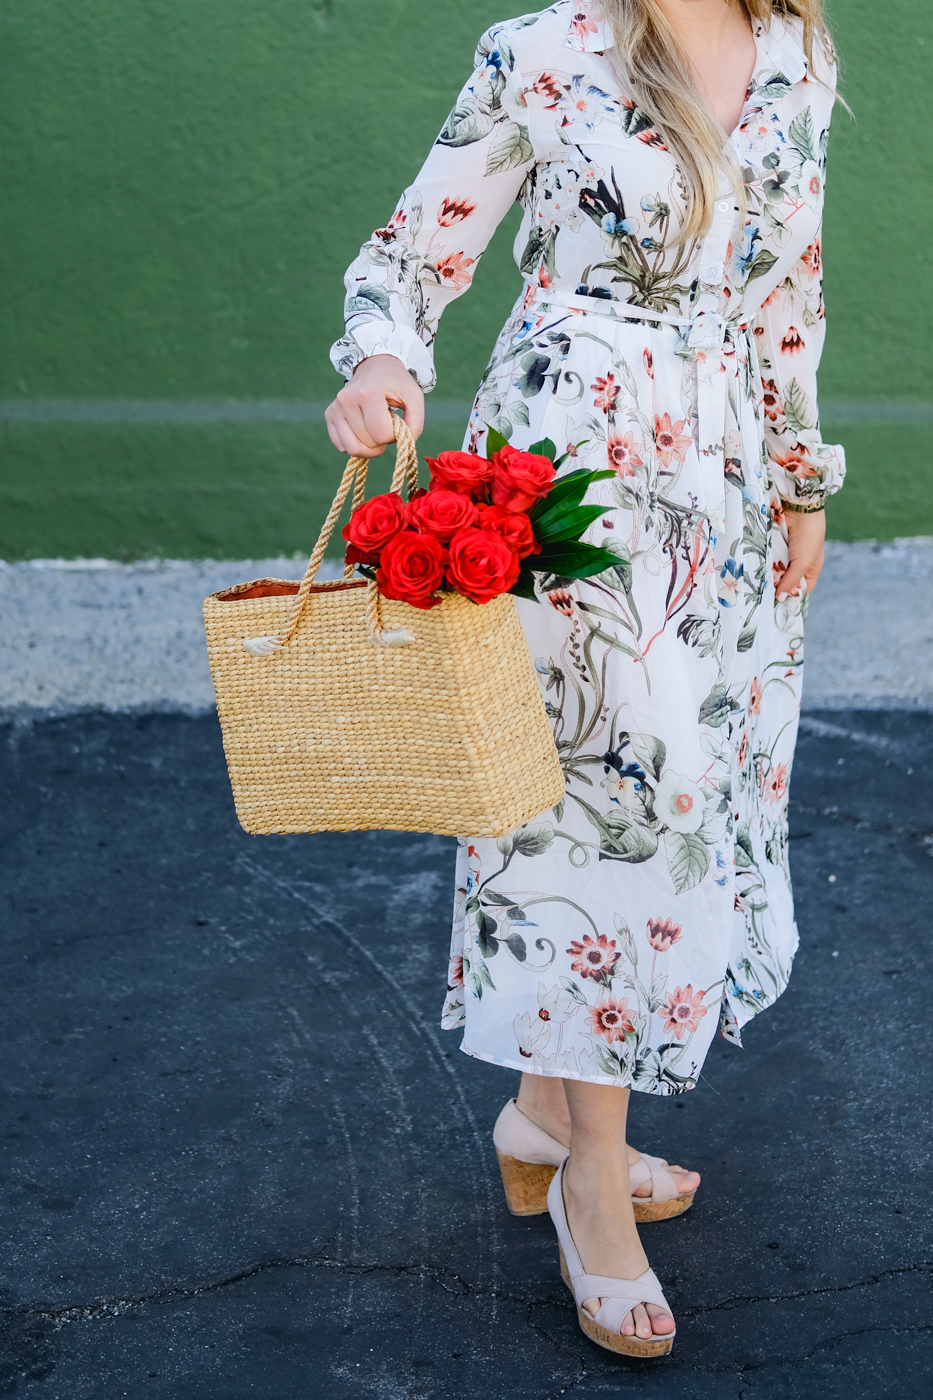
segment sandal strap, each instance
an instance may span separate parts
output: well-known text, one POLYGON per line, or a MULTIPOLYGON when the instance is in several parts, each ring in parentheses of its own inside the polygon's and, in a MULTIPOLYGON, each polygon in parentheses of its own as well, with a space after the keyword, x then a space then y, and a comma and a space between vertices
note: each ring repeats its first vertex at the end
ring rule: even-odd
POLYGON ((556 1172, 549 1189, 548 1206, 564 1256, 575 1301, 580 1308, 588 1297, 604 1299, 595 1318, 599 1325, 613 1332, 619 1331, 626 1314, 639 1304, 651 1303, 671 1312, 656 1275, 650 1268, 634 1280, 629 1280, 590 1274, 585 1271, 570 1232, 563 1200, 562 1183, 566 1160, 556 1172))
POLYGON ((663 1201, 673 1199, 680 1195, 680 1191, 670 1171, 666 1160, 646 1153, 641 1153, 640 1162, 629 1168, 633 1190, 644 1184, 650 1179, 652 1186, 651 1196, 638 1198, 644 1200, 663 1201))

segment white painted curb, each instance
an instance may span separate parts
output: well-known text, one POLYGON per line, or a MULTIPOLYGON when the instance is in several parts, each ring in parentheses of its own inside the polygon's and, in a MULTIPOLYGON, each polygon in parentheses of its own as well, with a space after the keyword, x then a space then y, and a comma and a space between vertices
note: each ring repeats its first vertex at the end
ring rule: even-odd
MULTIPOLYGON (((261 576, 301 577, 303 559, 254 561, 150 561, 125 565, 105 560, 76 561, 46 560, 0 565, 0 715, 51 715, 86 710, 202 713, 213 709, 213 693, 206 659, 200 608, 206 594, 237 582, 261 576)), ((809 708, 907 708, 933 711, 933 538, 920 537, 888 543, 828 544, 826 566, 812 601, 808 625, 804 704, 809 708)), ((340 570, 332 560, 324 567, 331 578, 340 570)))

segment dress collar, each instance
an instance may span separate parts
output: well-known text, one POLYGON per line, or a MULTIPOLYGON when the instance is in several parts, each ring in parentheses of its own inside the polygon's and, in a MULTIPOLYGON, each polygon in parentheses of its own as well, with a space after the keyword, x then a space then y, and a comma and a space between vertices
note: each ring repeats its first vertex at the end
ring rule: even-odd
MULTIPOLYGON (((806 75, 808 66, 799 37, 788 23, 776 14, 768 25, 761 21, 754 22, 753 29, 761 60, 756 67, 755 79, 780 72, 792 86, 806 75)), ((570 0, 571 19, 566 46, 578 52, 604 52, 614 47, 615 40, 609 23, 589 0, 570 0)))
POLYGON ((579 52, 603 52, 614 47, 615 42, 611 27, 595 7, 583 0, 571 0, 571 21, 566 46, 579 52))
POLYGON ((753 32, 759 52, 759 59, 753 79, 758 86, 775 74, 781 73, 791 86, 804 78, 808 71, 808 63, 804 53, 800 36, 793 27, 776 14, 767 26, 761 20, 753 23, 753 32))

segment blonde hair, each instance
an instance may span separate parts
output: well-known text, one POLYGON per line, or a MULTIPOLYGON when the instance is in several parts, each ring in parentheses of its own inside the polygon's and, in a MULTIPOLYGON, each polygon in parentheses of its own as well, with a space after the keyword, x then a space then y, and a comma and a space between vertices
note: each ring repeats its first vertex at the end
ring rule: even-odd
MULTIPOLYGON (((703 235, 710 224, 722 169, 728 174, 743 212, 746 204, 743 179, 725 132, 700 98, 691 71, 688 55, 671 27, 658 0, 598 0, 600 9, 613 28, 616 44, 616 56, 631 99, 648 116, 676 160, 682 177, 686 202, 686 218, 677 238, 681 245, 703 235)), ((752 22, 770 23, 773 16, 799 18, 803 23, 803 46, 812 70, 814 41, 819 40, 829 58, 834 52, 822 12, 822 0, 728 0, 742 8, 752 22)))

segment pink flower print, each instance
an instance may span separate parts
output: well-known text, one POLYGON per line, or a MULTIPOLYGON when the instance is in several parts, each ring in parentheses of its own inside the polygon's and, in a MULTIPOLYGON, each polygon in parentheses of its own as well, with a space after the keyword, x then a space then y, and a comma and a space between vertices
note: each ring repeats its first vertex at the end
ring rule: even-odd
POLYGON ((775 423, 784 414, 784 406, 781 396, 774 379, 762 380, 763 398, 763 410, 766 418, 775 423))
POLYGON ((820 276, 822 270, 821 253, 821 239, 817 236, 800 258, 800 262, 808 276, 812 278, 820 276))
POLYGON ((674 923, 671 919, 649 919, 647 925, 647 934, 650 945, 657 952, 666 952, 678 941, 680 941, 682 934, 682 926, 674 923))
POLYGON ((756 716, 760 714, 763 690, 759 680, 756 676, 751 682, 748 706, 749 715, 756 716))
POLYGON ((655 440, 659 458, 665 468, 669 467, 673 458, 683 461, 692 439, 683 433, 687 420, 679 420, 673 423, 669 413, 655 416, 655 440))
POLYGON ((448 978, 449 989, 464 986, 463 969, 463 958, 461 954, 451 959, 448 978))
POLYGON ((740 769, 744 769, 748 757, 749 745, 747 732, 743 731, 738 751, 738 762, 740 769))
POLYGON ((664 1027, 664 1034, 673 1033, 677 1040, 681 1040, 685 1032, 694 1033, 697 1029, 701 1018, 707 1014, 707 1010, 702 1004, 705 993, 701 990, 694 994, 691 983, 684 988, 676 987, 665 1004, 658 1008, 658 1014, 666 1019, 664 1027))
POLYGON ((568 591, 558 589, 547 593, 549 604, 565 616, 570 617, 573 615, 573 604, 574 600, 572 596, 568 591))
POLYGON ((590 978, 607 983, 613 974, 620 955, 615 941, 608 939, 605 934, 599 934, 595 940, 588 934, 583 937, 582 942, 572 941, 566 952, 575 958, 570 970, 585 979, 590 978))
POLYGON ((595 407, 603 410, 606 414, 615 413, 621 386, 615 383, 614 375, 610 372, 605 377, 598 375, 590 390, 596 394, 594 402, 595 407))
POLYGON ((646 347, 643 351, 643 362, 645 371, 649 378, 654 379, 654 373, 653 356, 651 350, 646 347))
POLYGON ((637 468, 643 466, 643 461, 639 454, 642 449, 642 444, 633 441, 633 433, 630 431, 623 435, 612 429, 607 440, 607 453, 609 464, 616 472, 621 479, 634 476, 637 468))
POLYGON ((534 80, 533 87, 534 94, 548 98, 549 102, 545 104, 545 110, 554 110, 562 98, 562 90, 553 75, 549 73, 542 73, 534 80))
POLYGON ((783 763, 772 765, 764 783, 764 795, 765 801, 777 804, 783 799, 787 792, 788 764, 783 763))
POLYGON ((574 14, 571 26, 571 32, 581 38, 585 38, 589 34, 596 34, 598 31, 598 24, 583 11, 579 11, 574 14))
POLYGON ((805 348, 806 343, 796 327, 790 326, 780 342, 780 349, 782 353, 793 354, 798 352, 805 348))
POLYGON ((785 453, 772 457, 775 464, 781 467, 790 474, 799 477, 808 477, 816 475, 816 470, 813 465, 809 450, 805 445, 797 443, 785 453))
POLYGON ((437 220, 440 227, 449 227, 464 220, 476 210, 476 202, 464 197, 449 196, 444 198, 438 211, 437 220))
POLYGON ((472 276, 467 270, 475 261, 471 258, 466 258, 463 252, 447 256, 435 264, 435 268, 442 281, 459 291, 470 284, 472 276))
POLYGON ((589 1030, 594 1034, 602 1037, 610 1044, 618 1040, 623 1040, 626 1033, 633 1033, 635 1028, 631 1018, 631 1010, 625 997, 617 999, 609 995, 601 998, 588 1012, 589 1030))

